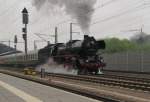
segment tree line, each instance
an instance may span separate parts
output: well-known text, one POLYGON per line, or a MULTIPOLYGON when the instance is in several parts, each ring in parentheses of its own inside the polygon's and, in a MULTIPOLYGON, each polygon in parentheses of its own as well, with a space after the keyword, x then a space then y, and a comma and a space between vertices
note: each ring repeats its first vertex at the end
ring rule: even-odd
POLYGON ((106 40, 105 38, 106 48, 104 51, 106 53, 115 53, 119 52, 132 51, 150 51, 150 41, 146 41, 140 38, 141 39, 129 39, 131 40, 126 39, 120 40, 122 39, 114 38, 107 38, 106 40))

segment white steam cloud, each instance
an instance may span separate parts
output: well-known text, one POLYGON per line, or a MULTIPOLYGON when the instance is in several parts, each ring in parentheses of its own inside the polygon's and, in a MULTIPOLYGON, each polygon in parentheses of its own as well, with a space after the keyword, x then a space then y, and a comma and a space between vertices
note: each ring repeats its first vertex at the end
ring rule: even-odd
POLYGON ((37 67, 36 70, 40 72, 42 70, 40 69, 45 69, 46 72, 54 73, 58 73, 69 74, 75 74, 76 75, 77 74, 77 70, 74 69, 70 66, 65 66, 65 68, 63 64, 57 64, 57 63, 53 61, 53 58, 49 58, 49 60, 44 64, 37 67))
POLYGON ((45 6, 45 4, 48 4, 49 5, 49 9, 56 9, 54 8, 58 7, 64 10, 65 10, 66 13, 72 17, 70 18, 76 19, 76 20, 79 24, 84 33, 89 33, 89 29, 91 21, 92 16, 94 12, 94 6, 97 0, 33 0, 33 5, 38 9, 36 10, 40 10, 40 8, 45 6))

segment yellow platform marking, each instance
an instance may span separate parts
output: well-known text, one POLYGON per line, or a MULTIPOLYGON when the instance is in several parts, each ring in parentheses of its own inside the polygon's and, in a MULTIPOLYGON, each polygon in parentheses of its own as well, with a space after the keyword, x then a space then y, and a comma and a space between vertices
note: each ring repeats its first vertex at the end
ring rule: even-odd
POLYGON ((0 81, 0 86, 1 86, 14 94, 22 99, 27 102, 44 102, 42 101, 41 100, 26 93, 21 90, 18 89, 2 81, 0 81))

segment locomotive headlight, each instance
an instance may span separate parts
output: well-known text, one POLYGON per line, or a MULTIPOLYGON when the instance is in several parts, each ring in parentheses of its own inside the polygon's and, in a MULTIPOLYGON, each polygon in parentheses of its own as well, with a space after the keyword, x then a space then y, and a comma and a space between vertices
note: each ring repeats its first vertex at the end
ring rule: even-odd
POLYGON ((86 62, 89 62, 89 60, 86 60, 86 62))
POLYGON ((90 43, 94 45, 94 41, 93 41, 90 43))

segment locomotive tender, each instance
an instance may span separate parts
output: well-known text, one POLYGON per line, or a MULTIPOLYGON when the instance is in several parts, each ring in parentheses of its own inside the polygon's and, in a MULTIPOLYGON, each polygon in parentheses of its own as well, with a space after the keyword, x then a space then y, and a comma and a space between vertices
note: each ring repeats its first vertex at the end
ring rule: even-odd
POLYGON ((0 54, 0 65, 11 66, 17 65, 18 66, 35 66, 40 65, 46 63, 46 61, 50 58, 52 58, 54 62, 55 62, 58 64, 62 64, 65 66, 63 67, 68 66, 70 67, 78 70, 78 74, 86 74, 93 73, 97 74, 100 68, 105 66, 105 63, 101 60, 103 60, 97 53, 99 49, 105 49, 105 44, 104 40, 98 41, 96 41, 94 37, 91 37, 87 35, 85 35, 84 38, 84 40, 72 40, 65 44, 64 43, 50 44, 44 48, 36 51, 27 52, 29 53, 26 55, 23 53, 5 54, 0 54))

